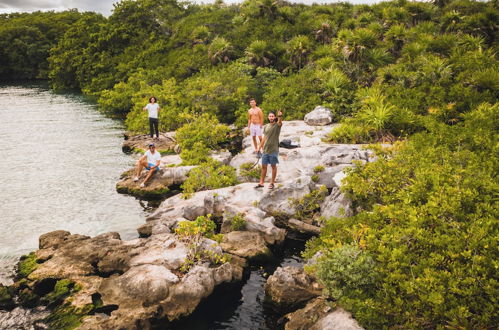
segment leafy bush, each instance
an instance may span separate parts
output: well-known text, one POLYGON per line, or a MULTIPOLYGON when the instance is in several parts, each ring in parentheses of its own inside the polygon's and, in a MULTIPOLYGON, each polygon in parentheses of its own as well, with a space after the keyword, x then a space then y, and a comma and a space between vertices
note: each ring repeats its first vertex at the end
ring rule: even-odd
POLYGON ((291 198, 289 202, 291 207, 295 210, 294 217, 299 220, 307 220, 312 219, 314 215, 318 213, 321 204, 324 200, 327 195, 327 188, 323 185, 319 189, 312 191, 301 198, 291 198))
POLYGON ((246 221, 244 217, 244 214, 239 214, 241 213, 234 215, 235 216, 231 218, 231 228, 233 231, 237 231, 244 230, 246 226, 246 221))
POLYGON ((344 189, 356 208, 360 207, 364 210, 350 218, 328 220, 320 238, 308 246, 310 256, 320 249, 324 254, 317 267, 317 273, 331 294, 367 328, 433 328, 446 327, 487 328, 495 326, 495 293, 498 289, 494 264, 498 232, 496 224, 499 213, 497 202, 491 197, 496 189, 498 112, 499 104, 491 105, 484 104, 465 116, 462 124, 451 126, 428 121, 425 132, 415 134, 407 142, 399 143, 387 150, 378 149, 378 161, 358 166, 350 171, 344 189))
POLYGON ((215 117, 204 114, 199 116, 187 115, 183 117, 187 123, 185 124, 176 131, 176 138, 181 148, 181 157, 185 165, 196 165, 205 162, 209 157, 209 151, 212 149, 219 149, 218 145, 226 140, 230 129, 227 125, 221 124, 218 121, 215 117))
POLYGON ((216 225, 211 219, 211 215, 209 214, 206 216, 199 216, 193 221, 181 221, 175 231, 175 232, 181 239, 189 244, 189 252, 180 269, 181 271, 186 272, 198 262, 210 261, 213 264, 220 264, 228 262, 228 257, 224 255, 215 253, 209 249, 203 249, 202 244, 204 237, 218 241, 219 239, 215 233, 216 225))
POLYGON ((213 160, 211 160, 193 169, 189 172, 187 180, 181 186, 184 196, 188 198, 195 192, 205 190, 215 189, 225 187, 237 184, 236 172, 234 168, 220 163, 213 160))
POLYGON ((243 163, 240 167, 239 171, 240 175, 241 176, 247 180, 251 180, 260 179, 261 173, 261 167, 260 165, 256 166, 252 166, 255 164, 251 163, 243 163))

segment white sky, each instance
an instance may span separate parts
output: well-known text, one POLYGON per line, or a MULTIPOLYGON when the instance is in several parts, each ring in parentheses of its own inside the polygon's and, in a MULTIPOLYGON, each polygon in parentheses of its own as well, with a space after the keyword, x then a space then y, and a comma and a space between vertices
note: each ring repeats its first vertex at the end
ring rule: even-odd
MULTIPOLYGON (((93 11, 102 13, 106 16, 110 15, 113 8, 113 3, 120 2, 116 0, 0 0, 0 13, 25 12, 30 12, 40 10, 49 10, 60 11, 68 9, 77 8, 80 12, 85 11, 93 11)), ((309 4, 314 3, 330 3, 341 2, 341 0, 299 0, 297 1, 291 0, 291 2, 297 2, 309 4)), ((380 1, 374 0, 346 0, 347 2, 356 3, 374 3, 380 1)), ((192 2, 205 3, 214 2, 207 0, 195 0, 192 2)), ((241 2, 243 1, 231 0, 225 0, 226 3, 232 3, 241 2)))

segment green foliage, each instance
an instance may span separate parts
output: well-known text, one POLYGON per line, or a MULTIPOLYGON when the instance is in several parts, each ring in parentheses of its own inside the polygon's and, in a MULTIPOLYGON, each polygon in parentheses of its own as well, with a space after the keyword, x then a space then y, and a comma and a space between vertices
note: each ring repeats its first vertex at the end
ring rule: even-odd
POLYGON ((495 326, 495 310, 498 285, 496 279, 496 255, 498 232, 497 221, 499 210, 493 195, 497 188, 497 141, 499 104, 483 104, 464 116, 461 123, 451 127, 428 119, 425 132, 415 134, 404 143, 399 143, 388 149, 377 148, 378 161, 357 166, 349 172, 344 189, 356 208, 364 210, 349 218, 328 220, 320 238, 308 246, 310 256, 320 249, 324 254, 317 267, 318 275, 330 293, 367 328, 438 328, 443 327, 487 328, 495 326))
POLYGON ((205 190, 215 189, 225 187, 237 184, 236 172, 234 168, 230 166, 222 164, 212 160, 196 167, 189 172, 187 180, 183 183, 181 187, 183 191, 184 197, 190 197, 195 192, 205 190))
POLYGON ((294 217, 299 220, 307 220, 313 218, 317 214, 320 209, 320 205, 324 200, 327 195, 327 190, 326 186, 322 186, 318 189, 314 190, 300 198, 291 198, 289 202, 291 207, 295 210, 294 217))
POLYGON ((244 217, 244 214, 239 213, 235 215, 230 219, 231 223, 231 229, 234 231, 240 231, 245 229, 246 227, 246 221, 244 217))
POLYGON ((319 173, 324 171, 325 170, 324 166, 320 165, 318 165, 313 168, 314 173, 319 173))
POLYGON ((189 244, 189 252, 180 270, 184 272, 188 272, 190 268, 198 262, 208 261, 215 265, 224 263, 229 261, 227 256, 216 253, 208 248, 203 248, 202 244, 205 237, 211 239, 220 241, 220 237, 215 234, 216 224, 211 219, 211 215, 199 216, 193 221, 184 221, 180 222, 175 230, 175 232, 181 239, 189 244))
POLYGON ((5 80, 10 79, 33 79, 38 78, 46 79, 48 75, 48 59, 50 49, 55 46, 60 38, 64 35, 65 31, 83 15, 74 10, 71 10, 57 13, 53 12, 41 12, 1 15, 0 20, 0 77, 5 80))
POLYGON ((241 176, 247 180, 250 180, 259 179, 261 174, 261 167, 260 165, 256 166, 252 166, 255 164, 251 163, 242 163, 240 167, 239 172, 240 176, 241 176))
POLYGON ((34 252, 29 253, 31 254, 25 255, 21 257, 17 267, 18 269, 17 273, 20 278, 25 278, 27 277, 36 269, 38 265, 36 256, 34 252))
POLYGON ((216 118, 207 114, 203 114, 198 116, 186 115, 184 116, 185 124, 176 131, 176 138, 181 148, 181 155, 184 164, 193 165, 200 164, 208 160, 210 149, 219 149, 218 145, 226 140, 230 129, 227 125, 220 124, 216 118))

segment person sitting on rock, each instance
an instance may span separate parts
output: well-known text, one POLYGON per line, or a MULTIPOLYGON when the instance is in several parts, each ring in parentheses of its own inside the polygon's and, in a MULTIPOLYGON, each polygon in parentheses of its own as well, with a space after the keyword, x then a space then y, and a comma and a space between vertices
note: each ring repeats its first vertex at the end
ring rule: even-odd
POLYGON ((155 146, 152 142, 150 145, 149 143, 149 148, 143 156, 138 160, 134 180, 134 182, 137 182, 144 167, 148 172, 144 180, 140 185, 141 188, 145 187, 146 182, 150 179, 153 174, 161 168, 159 168, 161 157, 159 152, 155 150, 155 146))
POLYGON ((282 111, 278 112, 277 116, 271 111, 268 116, 269 124, 265 125, 264 130, 264 137, 257 151, 263 150, 262 162, 261 175, 260 181, 256 188, 260 188, 264 186, 264 182, 266 177, 267 169, 267 165, 271 164, 272 171, 271 182, 269 186, 270 190, 274 188, 275 181, 277 173, 277 169, 279 149, 279 137, 282 125, 282 111))

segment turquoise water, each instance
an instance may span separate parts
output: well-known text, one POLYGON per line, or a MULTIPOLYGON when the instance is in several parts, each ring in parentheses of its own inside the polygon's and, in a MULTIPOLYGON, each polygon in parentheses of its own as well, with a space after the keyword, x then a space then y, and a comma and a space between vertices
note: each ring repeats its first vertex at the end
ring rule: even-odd
POLYGON ((135 229, 144 222, 147 211, 136 199, 116 193, 115 185, 123 171, 133 166, 134 160, 129 156, 122 153, 123 127, 120 121, 107 118, 100 113, 94 103, 77 94, 58 94, 39 84, 0 85, 0 226, 0 282, 8 283, 13 267, 19 256, 38 248, 38 236, 49 231, 61 229, 84 235, 96 235, 111 231, 118 231, 124 240, 138 236, 135 229))

